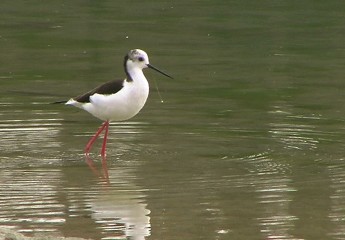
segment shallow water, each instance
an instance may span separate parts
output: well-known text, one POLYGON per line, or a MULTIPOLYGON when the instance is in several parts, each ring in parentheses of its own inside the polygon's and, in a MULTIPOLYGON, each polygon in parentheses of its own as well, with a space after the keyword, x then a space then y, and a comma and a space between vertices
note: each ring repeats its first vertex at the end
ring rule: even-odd
POLYGON ((344 219, 345 197, 344 191, 345 169, 343 149, 345 145, 343 77, 344 56, 344 4, 340 2, 308 1, 262 1, 257 3, 249 1, 192 1, 177 3, 162 1, 151 3, 136 1, 120 4, 115 1, 92 2, 62 1, 56 3, 13 1, 0 3, 1 92, 0 111, 0 226, 12 228, 29 236, 40 234, 103 239, 345 239, 344 219), (150 81, 151 93, 148 102, 139 115, 127 122, 111 123, 106 166, 99 156, 101 140, 93 147, 90 159, 85 159, 82 149, 101 123, 86 113, 74 108, 49 103, 75 96, 115 77, 122 77, 122 58, 128 50, 137 47, 147 50, 152 63, 175 77, 171 80, 149 70, 144 71, 150 81), (155 84, 158 84, 164 103, 161 103, 155 84))

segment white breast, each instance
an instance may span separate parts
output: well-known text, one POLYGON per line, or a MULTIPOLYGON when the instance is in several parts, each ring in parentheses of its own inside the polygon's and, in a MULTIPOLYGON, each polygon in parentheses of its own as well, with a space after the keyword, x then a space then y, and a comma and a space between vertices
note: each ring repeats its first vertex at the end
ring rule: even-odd
POLYGON ((114 94, 107 95, 97 94, 90 96, 90 103, 85 103, 79 106, 75 105, 76 106, 82 108, 101 120, 120 121, 126 120, 136 115, 144 106, 148 96, 149 92, 149 85, 141 69, 134 69, 131 73, 133 81, 124 81, 124 85, 122 89, 118 92, 114 94))

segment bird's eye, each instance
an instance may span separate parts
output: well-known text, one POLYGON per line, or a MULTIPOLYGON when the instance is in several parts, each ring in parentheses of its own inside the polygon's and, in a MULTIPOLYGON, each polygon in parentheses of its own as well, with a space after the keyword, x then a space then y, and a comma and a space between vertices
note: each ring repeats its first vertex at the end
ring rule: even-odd
POLYGON ((144 58, 143 57, 139 57, 138 59, 140 62, 144 61, 144 58))

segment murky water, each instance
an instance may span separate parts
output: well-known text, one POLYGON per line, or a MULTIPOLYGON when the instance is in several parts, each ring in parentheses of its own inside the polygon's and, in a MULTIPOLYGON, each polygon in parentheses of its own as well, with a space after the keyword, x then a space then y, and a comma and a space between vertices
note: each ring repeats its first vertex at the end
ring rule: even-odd
POLYGON ((0 116, 0 227, 10 227, 29 236, 43 234, 104 239, 345 239, 345 223, 344 219, 345 199, 344 188, 345 172, 344 153, 345 140, 344 52, 345 2, 306 1, 302 2, 288 1, 190 1, 177 3, 164 1, 134 1, 123 3, 115 1, 90 2, 62 1, 54 3, 43 2, 5 1, 0 4, 0 77, 1 87, 0 116), (111 123, 106 166, 99 156, 101 139, 93 149, 90 159, 84 159, 83 147, 102 122, 75 108, 49 103, 74 96, 115 77, 123 77, 122 57, 131 48, 142 48, 148 52, 151 62, 175 77, 172 81, 146 69, 145 74, 150 80, 151 94, 143 111, 129 122, 111 123), (154 84, 158 84, 164 103, 161 102, 154 84))

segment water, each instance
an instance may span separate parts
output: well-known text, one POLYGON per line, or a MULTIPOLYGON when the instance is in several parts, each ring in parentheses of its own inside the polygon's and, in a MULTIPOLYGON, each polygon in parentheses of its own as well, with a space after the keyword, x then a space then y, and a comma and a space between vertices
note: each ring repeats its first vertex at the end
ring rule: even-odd
POLYGON ((204 1, 174 2, 164 1, 132 1, 120 4, 115 1, 90 2, 62 1, 51 3, 39 1, 7 1, 0 3, 0 40, 1 44, 0 71, 1 90, 0 113, 0 226, 11 228, 28 236, 40 234, 101 239, 345 239, 344 215, 345 201, 344 187, 345 169, 343 149, 345 144, 343 79, 344 53, 344 3, 317 1, 204 1), (144 71, 151 83, 151 94, 143 111, 129 122, 111 124, 109 135, 107 166, 103 166, 99 155, 100 139, 92 150, 91 159, 84 159, 83 147, 101 123, 86 113, 74 108, 49 103, 75 96, 105 81, 122 76, 122 57, 131 48, 142 48, 148 52, 152 64, 174 76, 174 81, 149 70, 144 71), (153 79, 158 85, 165 103, 161 103, 153 79))

